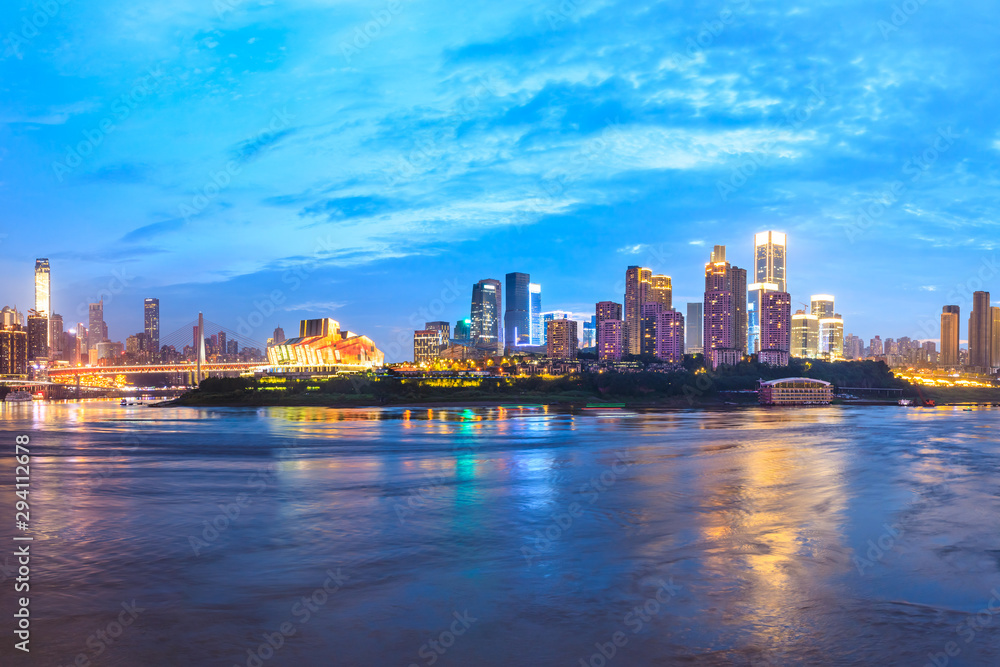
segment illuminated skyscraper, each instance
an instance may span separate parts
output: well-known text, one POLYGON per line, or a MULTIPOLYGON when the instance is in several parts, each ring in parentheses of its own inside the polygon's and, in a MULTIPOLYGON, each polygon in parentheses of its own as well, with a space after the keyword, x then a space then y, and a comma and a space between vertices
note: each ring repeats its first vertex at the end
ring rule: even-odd
POLYGON ((530 283, 528 287, 530 304, 530 343, 533 347, 543 345, 544 335, 542 328, 541 301, 541 288, 540 284, 530 283))
POLYGON ((529 292, 530 276, 526 273, 513 272, 506 275, 506 311, 504 315, 504 341, 507 349, 512 349, 518 346, 530 344, 530 305, 529 292))
POLYGON ((843 359, 844 355, 844 325, 842 317, 835 313, 830 317, 819 318, 820 332, 820 347, 821 357, 831 361, 843 359))
POLYGON ((596 315, 592 316, 591 317, 590 321, 584 321, 583 326, 583 335, 581 345, 582 348, 596 348, 597 334, 597 320, 596 315))
POLYGON ((819 318, 811 313, 807 313, 803 310, 799 310, 792 315, 791 342, 790 353, 792 357, 801 358, 815 358, 819 356, 820 335, 819 318))
POLYGON ((49 356, 48 339, 48 318, 44 317, 33 310, 30 310, 27 320, 27 333, 28 357, 29 361, 40 361, 47 360, 49 356))
POLYGON ((973 308, 969 322, 969 366, 978 370, 984 370, 992 367, 992 316, 990 302, 990 292, 978 291, 973 293, 973 308))
POLYGON ((48 319, 48 333, 49 355, 52 360, 60 360, 65 359, 65 351, 63 347, 64 324, 62 315, 52 313, 48 319))
MULTIPOLYGON (((603 301, 596 304, 596 330, 598 351, 600 359, 606 359, 602 356, 604 348, 602 339, 604 328, 602 328, 601 323, 607 320, 615 320, 622 321, 622 304, 610 301, 603 301)), ((622 330, 617 333, 617 354, 616 361, 621 359, 622 343, 622 330)), ((608 329, 608 331, 613 331, 613 329, 608 329)))
POLYGON ((99 343, 104 341, 106 337, 106 325, 103 318, 103 299, 95 304, 89 304, 88 349, 95 349, 99 343))
POLYGON ((0 329, 0 376, 15 376, 19 378, 26 378, 28 374, 28 332, 20 327, 19 322, 17 325, 11 324, 0 329))
POLYGON ((414 363, 418 364, 432 361, 439 357, 440 345, 440 331, 433 329, 426 329, 414 331, 414 363))
POLYGON ((768 231, 755 234, 755 283, 772 283, 777 285, 777 291, 786 291, 786 234, 778 232, 768 231))
POLYGON ((23 315, 19 313, 16 307, 5 306, 1 312, 0 310, 0 317, 2 317, 2 322, 0 322, 0 326, 5 327, 16 325, 20 327, 24 327, 23 315))
POLYGON ((675 364, 681 364, 684 358, 685 340, 685 324, 683 314, 673 310, 664 310, 657 316, 656 329, 656 344, 654 352, 655 356, 662 361, 675 364))
POLYGON ((598 355, 600 360, 605 361, 621 361, 623 349, 623 334, 624 322, 620 319, 607 319, 598 321, 598 355))
POLYGON ((662 275, 652 275, 650 281, 645 300, 645 303, 656 303, 662 306, 664 311, 672 309, 672 280, 670 276, 662 275))
POLYGON ((647 301, 648 291, 651 284, 652 274, 650 269, 637 266, 629 266, 626 272, 625 282, 626 286, 624 307, 625 335, 625 354, 640 355, 641 341, 640 323, 641 317, 641 305, 647 301))
POLYGON ((779 366, 787 366, 790 352, 791 340, 791 298, 788 292, 764 292, 762 299, 760 348, 759 359, 763 363, 779 366))
POLYGON ((811 313, 821 319, 833 317, 835 312, 835 298, 831 295, 821 294, 821 295, 811 295, 811 313))
POLYGON ((959 366, 960 334, 960 305, 947 305, 942 308, 940 340, 941 348, 938 360, 939 365, 946 368, 954 368, 959 366))
POLYGON ((991 367, 997 367, 1000 363, 1000 307, 991 307, 991 367))
POLYGON ((146 298, 144 302, 144 329, 150 354, 151 360, 155 361, 159 357, 160 343, 160 329, 159 298, 146 298))
POLYGON ((657 326, 659 315, 664 312, 664 307, 658 303, 651 303, 647 302, 642 305, 641 310, 640 329, 641 333, 640 350, 640 355, 655 356, 657 344, 657 326))
POLYGON ((51 314, 50 265, 49 260, 45 258, 36 259, 35 272, 35 310, 37 315, 43 317, 48 318, 51 314))
POLYGON ((548 322, 547 347, 547 357, 557 359, 575 359, 577 355, 579 338, 578 329, 579 323, 575 320, 563 318, 564 319, 554 319, 548 322))
POLYGON ((471 335, 471 319, 467 318, 466 319, 458 320, 455 325, 454 332, 454 339, 460 343, 469 343, 471 335))
POLYGON ((703 341, 705 358, 714 370, 721 364, 737 364, 742 356, 742 347, 734 339, 737 334, 736 306, 733 291, 733 276, 732 267, 726 259, 726 246, 716 245, 713 250, 710 260, 705 269, 704 322, 703 341))
POLYGON ((786 234, 767 230, 756 234, 754 240, 754 255, 755 259, 754 282, 748 286, 748 302, 747 306, 748 336, 747 351, 752 354, 760 351, 760 317, 762 294, 772 291, 786 292, 786 234))
POLYGON ((500 339, 501 289, 500 281, 495 279, 484 279, 473 285, 471 313, 471 334, 472 344, 478 347, 486 348, 497 353, 502 352, 502 343, 500 339))
POLYGON ((688 354, 703 354, 703 310, 704 304, 700 302, 687 303, 686 336, 685 340, 686 346, 685 352, 688 354))
POLYGON ((746 355, 748 342, 748 310, 747 271, 733 265, 730 270, 730 287, 733 297, 733 347, 739 351, 741 356, 746 355))
POLYGON ((434 330, 438 332, 439 336, 439 347, 443 348, 449 345, 451 334, 451 327, 449 322, 444 321, 425 322, 425 330, 434 330))

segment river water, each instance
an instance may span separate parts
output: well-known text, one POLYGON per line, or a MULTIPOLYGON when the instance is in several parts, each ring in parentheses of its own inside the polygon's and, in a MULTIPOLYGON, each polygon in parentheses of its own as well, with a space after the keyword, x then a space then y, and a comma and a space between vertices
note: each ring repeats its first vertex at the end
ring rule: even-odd
POLYGON ((1000 409, 840 407, 563 413, 549 408, 345 409, 309 408, 214 409, 129 407, 94 402, 1 406, 3 498, 1 536, 30 535, 30 655, 13 649, 15 547, 3 546, 1 663, 5 665, 410 665, 999 665, 1000 657, 1000 409), (14 437, 30 435, 30 528, 25 534, 14 529, 14 437))

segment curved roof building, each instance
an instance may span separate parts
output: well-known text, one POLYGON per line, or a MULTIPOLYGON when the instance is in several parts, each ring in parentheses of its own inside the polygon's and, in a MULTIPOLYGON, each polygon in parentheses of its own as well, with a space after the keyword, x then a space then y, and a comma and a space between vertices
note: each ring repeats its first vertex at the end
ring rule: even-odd
POLYGON ((298 337, 267 346, 268 364, 292 371, 351 370, 366 370, 384 364, 384 354, 370 338, 341 329, 338 321, 328 319, 302 320, 298 337))
POLYGON ((761 381, 758 392, 760 403, 766 405, 793 405, 828 404, 832 401, 833 387, 831 383, 811 378, 796 377, 798 378, 786 378, 768 381, 761 381))

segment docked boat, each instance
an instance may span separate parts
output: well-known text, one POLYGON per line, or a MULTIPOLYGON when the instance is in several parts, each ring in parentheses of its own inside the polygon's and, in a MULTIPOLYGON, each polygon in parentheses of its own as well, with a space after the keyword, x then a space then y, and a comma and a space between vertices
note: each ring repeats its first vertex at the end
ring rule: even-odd
POLYGON ((4 402, 18 403, 27 402, 31 402, 33 399, 31 393, 24 391, 12 391, 4 398, 4 402))
POLYGON ((900 399, 898 404, 901 406, 907 407, 909 406, 913 406, 914 403, 912 399, 900 399))

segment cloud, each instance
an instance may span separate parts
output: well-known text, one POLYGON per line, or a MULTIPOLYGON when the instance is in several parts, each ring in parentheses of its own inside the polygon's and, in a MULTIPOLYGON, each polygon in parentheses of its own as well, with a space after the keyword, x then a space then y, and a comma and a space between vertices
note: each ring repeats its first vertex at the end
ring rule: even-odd
POLYGON ((330 301, 326 302, 308 302, 284 306, 281 310, 295 312, 302 311, 307 312, 330 313, 337 311, 347 305, 347 302, 341 302, 330 301))

